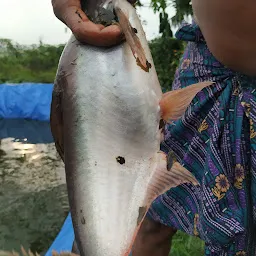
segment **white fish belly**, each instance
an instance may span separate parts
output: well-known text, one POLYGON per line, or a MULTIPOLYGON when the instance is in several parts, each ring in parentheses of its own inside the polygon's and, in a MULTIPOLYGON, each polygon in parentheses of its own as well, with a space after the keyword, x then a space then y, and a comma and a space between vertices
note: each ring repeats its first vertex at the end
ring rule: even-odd
POLYGON ((64 90, 64 125, 67 133, 71 134, 65 141, 65 159, 69 196, 76 234, 82 249, 81 255, 98 256, 123 256, 130 244, 138 223, 139 215, 139 209, 143 207, 147 187, 155 165, 151 160, 159 149, 159 96, 155 90, 157 76, 154 72, 146 72, 137 66, 128 46, 125 44, 100 52, 93 51, 94 48, 78 46, 77 54, 74 58, 76 63, 69 78, 69 85, 64 90), (91 59, 96 66, 89 66, 91 59))

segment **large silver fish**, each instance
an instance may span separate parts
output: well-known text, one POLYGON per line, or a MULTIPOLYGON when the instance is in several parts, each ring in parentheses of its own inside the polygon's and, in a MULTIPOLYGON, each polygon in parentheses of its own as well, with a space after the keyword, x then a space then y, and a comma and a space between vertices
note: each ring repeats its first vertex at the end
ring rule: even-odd
POLYGON ((51 114, 51 126, 57 149, 65 163, 69 199, 76 240, 81 255, 92 256, 121 256, 128 255, 141 223, 151 203, 156 197, 170 188, 186 182, 196 183, 195 178, 177 162, 173 163, 171 169, 167 170, 167 156, 160 151, 161 130, 158 126, 162 118, 166 121, 177 119, 182 116, 196 93, 212 83, 202 83, 168 93, 163 97, 150 51, 141 23, 133 6, 125 0, 86 0, 85 7, 88 15, 93 19, 97 20, 99 14, 108 13, 112 8, 125 35, 126 41, 116 46, 106 48, 80 44, 72 35, 66 46, 61 57, 57 73, 53 95, 51 114))

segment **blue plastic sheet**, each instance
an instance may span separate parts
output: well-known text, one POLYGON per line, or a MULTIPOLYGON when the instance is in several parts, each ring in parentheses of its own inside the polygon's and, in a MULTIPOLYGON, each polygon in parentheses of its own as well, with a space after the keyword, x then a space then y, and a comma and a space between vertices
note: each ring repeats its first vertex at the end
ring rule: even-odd
POLYGON ((25 83, 23 84, 0 84, 0 118, 13 119, 18 118, 38 120, 44 121, 48 121, 50 116, 50 107, 52 96, 53 84, 39 84, 25 83))
POLYGON ((21 119, 0 119, 0 140, 7 138, 13 138, 13 140, 21 142, 35 144, 42 143, 46 144, 49 143, 53 143, 53 139, 49 123, 50 122, 33 120, 21 119))
POLYGON ((67 217, 61 230, 53 243, 45 255, 46 256, 52 256, 52 252, 53 250, 59 253, 62 252, 70 252, 72 249, 72 247, 74 239, 74 234, 72 221, 70 213, 69 213, 68 217, 67 217))

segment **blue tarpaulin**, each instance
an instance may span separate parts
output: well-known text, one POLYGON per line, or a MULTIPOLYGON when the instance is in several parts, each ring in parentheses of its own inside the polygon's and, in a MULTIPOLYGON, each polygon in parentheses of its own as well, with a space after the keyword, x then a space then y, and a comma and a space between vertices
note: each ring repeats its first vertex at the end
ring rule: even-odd
MULTIPOLYGON (((26 83, 24 84, 0 84, 0 139, 11 137, 16 137, 21 139, 24 137, 31 143, 48 143, 53 142, 50 129, 43 129, 44 124, 40 121, 49 121, 50 115, 50 108, 52 96, 53 84, 38 84, 26 83), (21 134, 24 132, 23 125, 26 125, 26 119, 33 120, 30 124, 30 128, 26 134, 21 134), (10 124, 12 128, 10 130, 10 124)), ((71 251, 74 238, 74 233, 70 213, 66 219, 60 232, 51 246, 45 256, 51 256, 52 249, 58 252, 65 251, 71 251)), ((45 125, 50 125, 45 123, 45 125)))
POLYGON ((45 121, 32 120, 22 119, 1 119, 0 117, 0 140, 7 138, 13 138, 13 140, 21 142, 34 144, 42 143, 46 144, 49 143, 53 143, 53 139, 50 127, 49 122, 45 121))
POLYGON ((74 239, 74 234, 72 222, 70 212, 69 214, 65 221, 61 230, 53 243, 45 255, 46 256, 52 256, 52 251, 57 251, 58 253, 63 252, 71 251, 74 239))
POLYGON ((27 83, 23 84, 0 84, 0 118, 4 118, 13 119, 17 118, 38 120, 43 121, 48 121, 50 116, 50 107, 52 96, 53 84, 36 84, 27 83))

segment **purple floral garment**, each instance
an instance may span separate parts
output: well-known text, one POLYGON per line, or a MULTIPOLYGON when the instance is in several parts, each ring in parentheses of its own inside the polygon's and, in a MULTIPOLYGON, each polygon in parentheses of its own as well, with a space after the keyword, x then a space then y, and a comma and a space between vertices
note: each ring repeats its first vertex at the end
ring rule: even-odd
POLYGON ((159 222, 199 237, 205 241, 205 255, 214 256, 235 256, 255 255, 256 233, 256 90, 256 78, 243 75, 228 69, 216 60, 209 50, 199 28, 195 23, 191 24, 184 23, 176 34, 177 38, 189 42, 176 73, 173 89, 182 88, 192 84, 204 81, 215 81, 214 85, 206 88, 197 95, 181 120, 166 126, 165 131, 165 140, 161 146, 162 150, 173 157, 196 176, 201 186, 186 184, 170 190, 155 200, 148 212, 148 216, 159 222))

